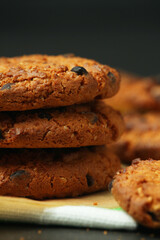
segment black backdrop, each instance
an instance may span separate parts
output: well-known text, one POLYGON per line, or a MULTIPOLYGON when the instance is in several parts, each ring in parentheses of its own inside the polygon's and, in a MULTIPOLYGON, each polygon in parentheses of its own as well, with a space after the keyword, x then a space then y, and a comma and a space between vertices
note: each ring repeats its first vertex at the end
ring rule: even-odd
POLYGON ((160 1, 148 0, 83 0, 79 1, 73 0, 21 0, 0 0, 0 56, 11 56, 34 53, 56 54, 73 52, 79 56, 92 58, 115 67, 121 68, 141 74, 146 75, 156 74, 160 73, 160 1))

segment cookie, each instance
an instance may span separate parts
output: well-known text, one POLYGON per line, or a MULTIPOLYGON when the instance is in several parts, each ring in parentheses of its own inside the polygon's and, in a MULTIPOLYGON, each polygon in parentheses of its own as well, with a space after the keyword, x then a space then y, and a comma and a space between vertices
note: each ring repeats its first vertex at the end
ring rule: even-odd
POLYGON ((131 163, 131 161, 135 158, 139 158, 146 159, 151 158, 156 159, 160 159, 160 113, 158 112, 150 112, 143 114, 137 113, 129 114, 124 117, 126 128, 125 132, 124 133, 118 142, 112 145, 112 147, 114 150, 119 156, 123 162, 127 163, 131 163))
POLYGON ((98 100, 89 104, 75 105, 66 107, 56 108, 45 110, 37 110, 21 112, 2 112, 0 115, 0 148, 54 148, 75 147, 95 145, 101 145, 114 142, 120 137, 124 129, 124 123, 120 113, 114 110, 102 101, 98 100))
POLYGON ((117 95, 111 99, 107 99, 106 102, 114 108, 121 111, 123 113, 127 113, 139 111, 139 112, 143 112, 149 110, 160 110, 160 75, 155 77, 141 77, 123 72, 121 72, 121 86, 119 91, 117 95))
POLYGON ((160 226, 160 167, 160 160, 158 161, 150 159, 145 161, 141 161, 138 159, 133 162, 132 166, 130 166, 124 170, 117 173, 112 184, 112 193, 119 204, 122 208, 126 211, 137 221, 141 224, 148 227, 155 228, 159 228, 160 226))
POLYGON ((0 195, 23 197, 27 197, 35 199, 39 199, 73 197, 98 191, 107 189, 108 184, 116 172, 116 171, 120 169, 120 162, 117 156, 115 155, 106 148, 102 146, 97 147, 91 147, 68 149, 17 149, 0 149, 0 195))
POLYGON ((64 106, 88 102, 93 100, 96 98, 105 98, 111 97, 118 92, 120 81, 120 76, 118 72, 107 65, 103 65, 93 60, 83 58, 64 55, 55 56, 39 55, 30 55, 28 56, 10 58, 0 58, 0 111, 19 111, 64 106))

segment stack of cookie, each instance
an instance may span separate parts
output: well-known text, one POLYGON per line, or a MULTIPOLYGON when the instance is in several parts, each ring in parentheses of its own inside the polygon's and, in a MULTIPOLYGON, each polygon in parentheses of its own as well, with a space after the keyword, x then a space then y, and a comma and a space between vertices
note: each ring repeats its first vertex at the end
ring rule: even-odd
POLYGON ((105 65, 101 65, 95 61, 67 55, 63 56, 52 56, 33 55, 13 58, 0 58, 0 65, 0 153, 0 195, 18 196, 39 199, 58 197, 72 197, 105 189, 117 170, 120 168, 120 162, 117 156, 115 155, 103 145, 115 142, 123 132, 124 126, 122 117, 117 111, 108 106, 101 100, 94 100, 100 98, 109 98, 116 94, 119 88, 120 78, 117 71, 105 65))

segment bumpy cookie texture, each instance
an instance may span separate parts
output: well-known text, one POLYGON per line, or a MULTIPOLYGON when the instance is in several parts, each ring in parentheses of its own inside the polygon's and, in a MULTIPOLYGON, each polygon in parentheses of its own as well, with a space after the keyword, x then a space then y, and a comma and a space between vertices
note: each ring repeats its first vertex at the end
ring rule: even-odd
POLYGON ((0 111, 19 111, 43 108, 47 108, 71 105, 78 103, 83 103, 91 101, 97 98, 105 98, 111 97, 116 94, 119 88, 120 80, 120 76, 118 72, 106 65, 103 65, 93 60, 78 57, 63 55, 58 56, 36 55, 25 56, 12 58, 0 58, 0 111))
POLYGON ((131 166, 117 173, 113 183, 112 192, 115 198, 118 202, 121 207, 125 210, 137 221, 141 224, 148 227, 156 228, 160 228, 160 161, 152 160, 141 161, 137 158, 131 166))
POLYGON ((141 77, 131 74, 123 72, 121 72, 121 84, 120 89, 117 95, 111 99, 106 99, 107 103, 116 109, 121 111, 123 113, 127 113, 139 111, 142 112, 149 110, 160 110, 160 74, 159 76, 151 77, 141 77))
POLYGON ((31 149, 17 149, 19 150, 12 149, 0 150, 0 195, 23 197, 27 197, 37 199, 72 197, 107 189, 108 184, 111 180, 116 172, 116 171, 120 169, 120 162, 118 157, 101 145, 100 147, 92 147, 68 149, 31 149))
POLYGON ((126 129, 119 141, 112 145, 112 147, 116 152, 122 161, 126 163, 131 163, 131 161, 135 158, 139 158, 146 159, 151 158, 156 159, 160 159, 160 133, 159 135, 160 129, 160 113, 156 112, 148 112, 150 113, 141 114, 137 113, 129 114, 124 117, 126 128, 126 129))
POLYGON ((0 148, 50 148, 73 147, 96 145, 101 145, 114 142, 120 137, 124 129, 124 123, 120 114, 107 105, 101 100, 87 104, 68 106, 70 107, 62 107, 57 109, 39 110, 20 112, 2 112, 0 115, 0 148))

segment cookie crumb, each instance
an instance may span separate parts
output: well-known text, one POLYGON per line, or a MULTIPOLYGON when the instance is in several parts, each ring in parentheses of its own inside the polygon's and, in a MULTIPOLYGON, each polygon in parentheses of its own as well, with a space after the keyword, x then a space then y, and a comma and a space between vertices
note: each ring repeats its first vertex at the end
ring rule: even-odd
POLYGON ((38 230, 37 232, 39 235, 42 234, 42 230, 38 230))
POLYGON ((140 240, 147 240, 145 238, 141 238, 140 240))
POLYGON ((94 202, 93 205, 95 205, 95 206, 99 204, 96 202, 94 202))
POLYGON ((18 240, 25 240, 24 237, 20 237, 20 239, 18 240))
POLYGON ((108 233, 106 230, 102 233, 105 235, 109 234, 108 233))

